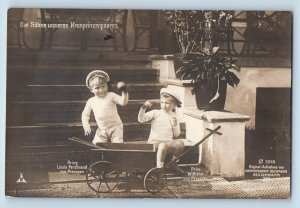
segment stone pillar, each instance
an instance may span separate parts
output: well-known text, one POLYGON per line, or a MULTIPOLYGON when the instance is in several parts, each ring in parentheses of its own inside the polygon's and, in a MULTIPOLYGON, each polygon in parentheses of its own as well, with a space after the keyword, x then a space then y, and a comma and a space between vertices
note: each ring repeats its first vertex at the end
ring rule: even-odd
POLYGON ((196 107, 196 101, 195 96, 191 93, 192 83, 191 85, 191 80, 184 80, 172 79, 168 79, 167 81, 166 79, 167 88, 171 89, 171 90, 175 91, 180 98, 182 103, 182 107, 196 107))
POLYGON ((151 55, 150 58, 152 61, 152 67, 156 69, 160 70, 160 75, 159 80, 161 83, 165 83, 167 79, 176 79, 176 77, 174 67, 173 55, 151 55))
POLYGON ((209 111, 204 112, 193 108, 185 108, 184 110, 186 125, 186 139, 193 142, 191 143, 196 143, 210 132, 205 128, 214 129, 218 126, 222 126, 219 131, 222 135, 215 134, 211 135, 208 139, 199 146, 199 163, 203 164, 208 170, 211 175, 221 175, 221 176, 234 178, 239 177, 244 177, 245 161, 245 121, 249 120, 249 116, 229 112, 209 111))

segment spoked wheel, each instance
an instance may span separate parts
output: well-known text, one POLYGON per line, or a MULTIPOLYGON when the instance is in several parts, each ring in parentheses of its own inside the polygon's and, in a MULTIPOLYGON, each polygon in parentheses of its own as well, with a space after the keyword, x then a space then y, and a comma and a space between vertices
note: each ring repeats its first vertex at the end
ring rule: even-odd
POLYGON ((119 172, 113 166, 110 162, 104 161, 100 161, 93 163, 89 168, 86 174, 86 181, 88 185, 92 190, 96 192, 97 196, 100 193, 106 193, 110 192, 117 186, 119 177, 119 172))
POLYGON ((148 171, 144 178, 144 187, 148 192, 153 193, 151 194, 157 193, 163 189, 165 185, 166 181, 166 175, 163 168, 152 168, 152 169, 148 171))

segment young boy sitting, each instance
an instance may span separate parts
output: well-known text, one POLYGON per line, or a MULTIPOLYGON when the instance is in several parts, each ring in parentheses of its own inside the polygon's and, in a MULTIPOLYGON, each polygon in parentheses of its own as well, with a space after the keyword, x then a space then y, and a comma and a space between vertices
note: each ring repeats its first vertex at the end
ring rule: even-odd
MULTIPOLYGON (((162 88, 160 92, 161 97, 160 98, 160 110, 152 110, 146 113, 146 109, 148 109, 153 105, 149 100, 144 103, 139 111, 138 117, 138 121, 142 123, 151 121, 151 129, 149 137, 148 142, 154 144, 157 149, 157 156, 156 160, 157 164, 157 168, 163 168, 166 156, 167 155, 171 155, 173 156, 172 160, 176 160, 177 156, 179 156, 184 150, 184 143, 180 140, 173 139, 179 136, 180 132, 179 117, 178 113, 176 113, 176 106, 181 107, 180 99, 175 92, 170 90, 166 88, 162 88)), ((174 167, 179 173, 184 174, 184 171, 175 165, 174 167)))
POLYGON ((113 92, 109 92, 109 85, 110 79, 109 75, 105 72, 101 70, 96 70, 89 73, 86 79, 86 85, 94 95, 94 96, 87 100, 84 110, 83 110, 81 119, 85 135, 89 135, 92 130, 89 121, 92 111, 94 114, 95 118, 98 128, 95 134, 92 144, 102 143, 110 141, 114 143, 119 143, 123 142, 123 125, 119 115, 118 114, 116 104, 123 106, 128 103, 128 93, 126 89, 126 85, 122 82, 118 83, 118 88, 123 94, 120 96, 113 92))

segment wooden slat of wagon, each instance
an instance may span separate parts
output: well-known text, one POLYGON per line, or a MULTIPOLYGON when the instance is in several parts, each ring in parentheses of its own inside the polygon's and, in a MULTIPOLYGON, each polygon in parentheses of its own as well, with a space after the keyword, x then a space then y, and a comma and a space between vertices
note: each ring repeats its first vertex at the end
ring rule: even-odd
POLYGON ((90 147, 95 151, 104 151, 102 152, 109 151, 121 151, 140 152, 155 152, 155 148, 153 144, 149 144, 145 142, 134 142, 114 143, 102 143, 98 145, 93 144, 84 140, 74 137, 70 138, 68 138, 68 139, 76 142, 90 147))
POLYGON ((92 149, 92 151, 107 152, 155 152, 155 150, 138 150, 122 149, 92 149))
POLYGON ((102 143, 98 145, 106 150, 117 151, 136 151, 151 152, 155 151, 155 148, 153 144, 151 144, 144 142, 126 142, 122 143, 102 143))

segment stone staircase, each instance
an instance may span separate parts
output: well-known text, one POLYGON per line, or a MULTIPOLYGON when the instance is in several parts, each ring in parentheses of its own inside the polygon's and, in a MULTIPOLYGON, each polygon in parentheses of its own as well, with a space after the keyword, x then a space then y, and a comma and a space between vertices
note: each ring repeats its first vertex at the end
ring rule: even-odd
MULTIPOLYGON (((45 51, 27 51, 8 49, 7 64, 7 90, 6 153, 7 169, 14 168, 15 172, 22 171, 31 163, 30 167, 55 169, 56 164, 69 160, 88 160, 90 149, 80 144, 73 143, 66 138, 71 137, 77 137, 88 141, 92 140, 94 132, 88 137, 84 137, 81 122, 81 113, 87 99, 94 95, 85 87, 85 79, 87 74, 94 69, 103 69, 112 77, 114 90, 117 81, 126 81, 130 98, 128 106, 118 107, 119 114, 124 124, 124 141, 147 140, 150 129, 150 124, 140 124, 137 120, 138 111, 143 102, 148 99, 159 100, 159 90, 165 85, 159 83, 159 71, 151 67, 150 54, 111 52, 100 53, 96 51, 57 51, 53 50, 45 51)), ((93 124, 94 131, 97 125, 93 124)))

